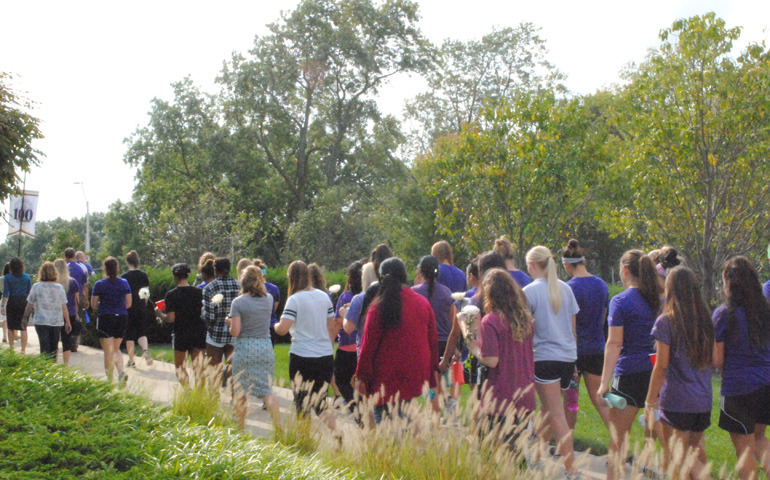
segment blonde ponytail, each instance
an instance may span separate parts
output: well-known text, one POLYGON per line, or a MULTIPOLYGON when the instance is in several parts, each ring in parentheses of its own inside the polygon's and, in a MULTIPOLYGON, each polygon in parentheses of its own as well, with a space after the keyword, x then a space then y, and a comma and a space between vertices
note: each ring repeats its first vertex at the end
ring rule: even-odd
POLYGON ((556 265, 550 250, 546 247, 542 246, 536 246, 529 251, 526 256, 527 262, 532 262, 538 265, 545 273, 548 286, 548 296, 554 313, 558 313, 562 305, 562 296, 561 287, 558 280, 556 265))

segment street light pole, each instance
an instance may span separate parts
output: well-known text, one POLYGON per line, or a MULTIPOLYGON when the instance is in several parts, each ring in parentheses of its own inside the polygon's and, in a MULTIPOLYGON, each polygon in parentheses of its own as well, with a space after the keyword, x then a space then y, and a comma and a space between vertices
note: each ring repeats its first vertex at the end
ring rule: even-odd
POLYGON ((85 248, 86 260, 89 261, 90 259, 90 222, 89 203, 86 194, 84 186, 84 182, 73 182, 73 184, 79 184, 81 187, 85 202, 86 202, 86 227, 85 244, 85 248))

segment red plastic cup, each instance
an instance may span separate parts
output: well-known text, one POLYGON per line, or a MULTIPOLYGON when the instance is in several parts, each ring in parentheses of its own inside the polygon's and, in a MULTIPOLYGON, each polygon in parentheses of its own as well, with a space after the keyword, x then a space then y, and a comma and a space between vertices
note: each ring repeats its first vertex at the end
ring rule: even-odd
POLYGON ((456 385, 464 385, 463 363, 459 362, 452 362, 453 383, 456 385))
POLYGON ((649 355, 653 367, 654 367, 656 362, 656 358, 657 354, 655 353, 649 355))
POLYGON ((158 309, 163 312, 165 312, 165 299, 158 301, 155 304, 158 309))

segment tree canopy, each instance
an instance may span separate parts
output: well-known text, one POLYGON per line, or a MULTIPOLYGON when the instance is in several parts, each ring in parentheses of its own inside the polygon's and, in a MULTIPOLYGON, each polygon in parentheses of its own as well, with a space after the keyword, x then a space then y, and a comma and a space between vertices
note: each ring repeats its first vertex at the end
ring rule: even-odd
POLYGON ((620 151, 620 168, 628 168, 632 173, 630 204, 616 211, 616 228, 636 233, 651 245, 671 244, 683 252, 702 276, 707 297, 714 298, 720 266, 729 256, 756 253, 766 244, 770 227, 770 161, 770 62, 764 45, 752 44, 736 56, 732 43, 740 37, 740 28, 727 28, 724 21, 710 13, 678 21, 660 33, 661 46, 651 52, 641 65, 631 67, 626 73, 629 84, 618 92, 618 126, 625 140, 620 151))
POLYGON ((18 172, 29 172, 30 168, 40 163, 40 158, 43 154, 32 145, 34 140, 44 138, 39 128, 40 121, 28 113, 33 107, 31 102, 12 90, 9 84, 13 77, 8 73, 0 72, 0 202, 5 201, 10 194, 18 190, 21 184, 21 178, 18 172))

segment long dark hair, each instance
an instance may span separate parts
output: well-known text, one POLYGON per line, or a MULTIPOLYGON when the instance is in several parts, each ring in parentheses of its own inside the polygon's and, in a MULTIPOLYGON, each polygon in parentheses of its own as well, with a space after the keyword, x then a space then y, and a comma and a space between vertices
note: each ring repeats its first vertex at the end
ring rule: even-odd
POLYGON ((372 262, 376 276, 377 276, 379 280, 380 271, 380 266, 384 260, 393 257, 392 252, 389 247, 385 244, 379 244, 371 253, 370 261, 372 262))
POLYGON ((439 272, 439 263, 437 258, 431 255, 426 255, 421 258, 418 265, 418 269, 423 277, 428 283, 428 293, 427 298, 431 299, 433 295, 439 272))
POLYGON ((737 331, 736 318, 736 310, 741 307, 745 314, 750 342, 753 347, 758 350, 764 349, 770 340, 770 304, 762 293, 762 287, 755 268, 745 256, 738 256, 730 259, 723 266, 722 274, 724 279, 724 286, 727 299, 726 303, 729 322, 728 329, 732 332, 737 331))
POLYGON ((385 260, 380 266, 380 280, 378 292, 376 297, 372 303, 372 307, 377 306, 379 309, 382 326, 386 328, 394 328, 400 325, 402 317, 402 310, 401 291, 402 287, 407 281, 407 277, 405 265, 401 259, 396 257, 392 257, 385 260))
POLYGON ((621 265, 627 267, 629 272, 637 281, 638 290, 653 312, 657 315, 660 309, 661 301, 660 297, 661 293, 659 285, 657 281, 655 269, 652 259, 643 252, 639 250, 629 250, 623 254, 620 261, 621 265))
POLYGON ((532 331, 532 320, 525 296, 522 290, 506 269, 494 268, 484 275, 484 311, 489 312, 498 312, 510 325, 514 341, 523 341, 532 331))
POLYGON ((684 346, 687 358, 692 367, 699 369, 707 368, 711 364, 714 339, 714 330, 709 311, 699 289, 699 283, 693 271, 686 267, 680 266, 668 271, 666 281, 666 300, 663 313, 668 319, 671 331, 671 338, 672 346, 684 346))
POLYGON ((347 281, 344 289, 350 291, 354 296, 362 291, 362 264, 358 262, 353 262, 348 266, 347 271, 347 281))

